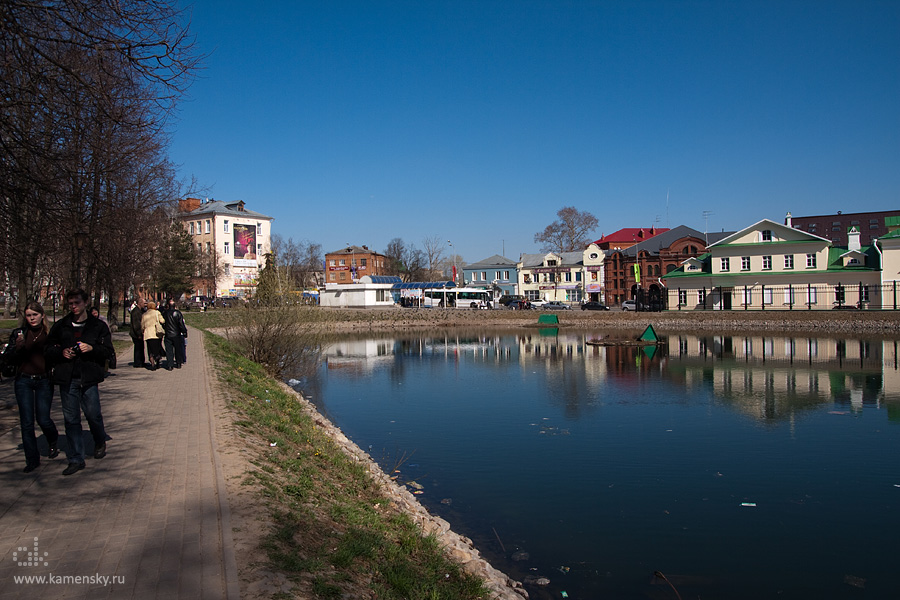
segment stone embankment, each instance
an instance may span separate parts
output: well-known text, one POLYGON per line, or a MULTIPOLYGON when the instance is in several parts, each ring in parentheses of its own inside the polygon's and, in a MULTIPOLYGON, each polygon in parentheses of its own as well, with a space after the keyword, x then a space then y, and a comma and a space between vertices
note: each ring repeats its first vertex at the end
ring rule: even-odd
POLYGON ((363 465, 398 509, 411 517, 421 528, 426 535, 433 534, 445 548, 449 556, 468 572, 482 578, 490 591, 492 600, 522 600, 530 597, 520 582, 515 581, 496 569, 483 559, 471 540, 452 531, 448 522, 429 513, 408 490, 391 479, 370 456, 344 435, 342 431, 321 415, 309 401, 287 385, 283 384, 284 389, 295 396, 317 425, 322 428, 351 459, 363 465))
MULTIPOLYGON (((838 310, 814 311, 805 310, 731 311, 673 311, 652 313, 623 311, 614 309, 609 311, 580 311, 577 306, 572 310, 556 311, 562 328, 605 330, 629 330, 642 329, 651 323, 659 333, 680 332, 774 332, 851 333, 858 335, 900 336, 900 311, 838 310)), ((462 309, 408 309, 398 308, 342 309, 323 308, 333 317, 327 320, 329 329, 338 332, 381 331, 419 331, 443 328, 466 327, 517 328, 536 325, 540 311, 484 310, 462 309)))

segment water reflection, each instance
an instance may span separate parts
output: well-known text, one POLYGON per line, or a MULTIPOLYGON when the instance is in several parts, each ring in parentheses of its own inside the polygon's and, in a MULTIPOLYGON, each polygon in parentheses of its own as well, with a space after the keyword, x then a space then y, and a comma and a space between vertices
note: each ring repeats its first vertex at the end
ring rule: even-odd
MULTIPOLYGON (((387 370, 396 384, 403 381, 405 359, 411 358, 462 363, 466 362, 501 365, 506 363, 544 371, 544 392, 551 403, 566 407, 567 415, 577 415, 581 407, 598 403, 597 385, 611 379, 636 385, 643 377, 658 376, 688 388, 710 388, 718 399, 742 414, 764 421, 788 419, 796 412, 832 402, 851 411, 862 411, 866 406, 881 408, 885 401, 895 400, 895 406, 888 406, 891 419, 900 420, 898 348, 897 340, 846 339, 768 335, 738 336, 677 334, 662 337, 659 346, 591 345, 599 339, 596 333, 555 331, 552 336, 545 333, 461 333, 342 340, 325 348, 324 357, 328 370, 355 377, 369 376, 377 370, 387 370)), ((642 402, 639 393, 618 398, 618 402, 642 402)))
POLYGON ((900 406, 897 343, 890 340, 774 336, 668 335, 657 348, 612 344, 608 334, 562 329, 550 335, 539 330, 442 332, 438 335, 401 335, 343 339, 327 347, 313 396, 320 409, 385 467, 393 467, 397 456, 413 456, 402 468, 401 480, 416 480, 422 502, 474 541, 494 564, 519 580, 535 575, 550 577, 550 586, 528 588, 533 598, 595 598, 671 597, 651 577, 657 568, 677 583, 682 596, 736 600, 769 597, 843 598, 848 592, 846 581, 864 581, 870 597, 896 597, 900 587, 889 576, 895 535, 885 526, 900 505, 893 455, 900 444, 900 428, 882 424, 897 421, 900 406), (797 578, 796 556, 804 556, 805 576, 797 578), (526 562, 512 558, 520 550, 531 555, 526 562), (837 514, 852 514, 854 519, 834 519, 837 514))

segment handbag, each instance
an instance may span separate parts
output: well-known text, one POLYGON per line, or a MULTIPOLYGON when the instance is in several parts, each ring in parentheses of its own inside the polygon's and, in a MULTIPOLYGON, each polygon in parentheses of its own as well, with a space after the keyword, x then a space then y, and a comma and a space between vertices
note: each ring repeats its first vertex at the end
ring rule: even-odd
POLYGON ((17 370, 17 366, 14 359, 15 347, 15 339, 19 330, 14 330, 0 357, 0 376, 7 378, 15 377, 17 370))

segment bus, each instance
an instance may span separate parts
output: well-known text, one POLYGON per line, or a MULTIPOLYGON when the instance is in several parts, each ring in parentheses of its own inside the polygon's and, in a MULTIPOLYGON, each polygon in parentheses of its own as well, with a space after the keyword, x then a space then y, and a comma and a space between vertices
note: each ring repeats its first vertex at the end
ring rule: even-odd
POLYGON ((427 288, 422 290, 422 307, 435 307, 487 309, 492 309, 494 305, 491 291, 477 288, 459 287, 455 288, 427 288))

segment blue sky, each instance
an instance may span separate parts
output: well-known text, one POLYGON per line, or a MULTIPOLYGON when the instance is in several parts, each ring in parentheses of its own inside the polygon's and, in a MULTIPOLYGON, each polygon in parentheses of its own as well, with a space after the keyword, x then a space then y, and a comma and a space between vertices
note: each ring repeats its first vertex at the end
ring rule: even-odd
POLYGON ((321 244, 326 252, 353 243, 382 251, 395 236, 419 248, 427 236, 449 241, 468 263, 501 253, 510 258, 539 250, 533 239, 565 205, 593 213, 600 221, 595 237, 626 227, 687 225, 703 231, 707 210, 709 231, 739 229, 766 217, 781 222, 787 210, 796 215, 900 209, 900 2, 759 1, 693 2, 611 1, 264 1, 198 0, 189 9, 199 51, 210 54, 173 127, 171 155, 183 178, 196 177, 216 200, 244 200, 249 208, 274 217, 274 233, 321 244))

